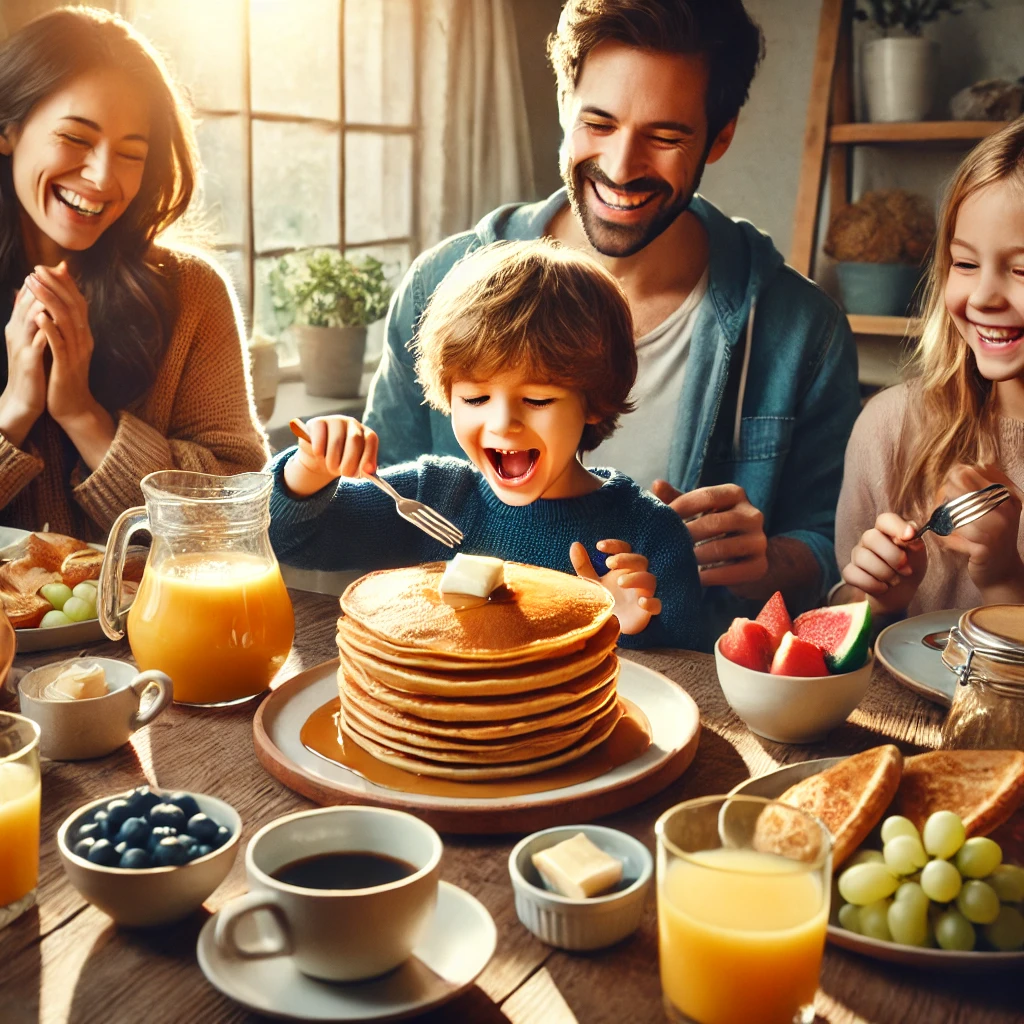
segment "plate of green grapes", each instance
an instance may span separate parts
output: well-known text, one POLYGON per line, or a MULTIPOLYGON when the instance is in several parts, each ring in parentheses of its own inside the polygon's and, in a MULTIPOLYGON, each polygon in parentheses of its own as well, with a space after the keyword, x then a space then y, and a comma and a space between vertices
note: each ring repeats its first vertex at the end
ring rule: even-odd
MULTIPOLYGON (((1024 867, 1007 861, 998 843, 987 837, 967 837, 961 819, 950 811, 937 811, 928 818, 920 831, 907 817, 885 815, 858 850, 834 872, 828 939, 833 944, 876 959, 910 966, 961 971, 1024 970, 1024 867)), ((737 786, 732 793, 777 798, 796 783, 843 760, 833 757, 790 765, 737 786)))

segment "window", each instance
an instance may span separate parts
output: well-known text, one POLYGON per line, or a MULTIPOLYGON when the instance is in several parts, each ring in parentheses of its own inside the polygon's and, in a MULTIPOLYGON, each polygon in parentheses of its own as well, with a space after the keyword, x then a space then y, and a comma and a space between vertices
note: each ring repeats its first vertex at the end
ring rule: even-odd
POLYGON ((198 228, 236 285, 248 328, 276 336, 279 331, 269 299, 268 275, 277 257, 296 248, 332 247, 352 255, 369 253, 383 261, 396 282, 417 251, 417 6, 416 0, 175 0, 134 0, 131 15, 134 24, 167 56, 176 77, 189 92, 196 108, 198 141, 204 168, 200 183, 202 201, 188 214, 189 227, 198 228))

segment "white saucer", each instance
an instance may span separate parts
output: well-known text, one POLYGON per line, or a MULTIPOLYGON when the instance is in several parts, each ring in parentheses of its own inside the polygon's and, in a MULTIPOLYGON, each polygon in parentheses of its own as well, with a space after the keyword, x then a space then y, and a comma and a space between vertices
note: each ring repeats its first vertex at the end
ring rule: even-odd
POLYGON ((927 645, 923 640, 935 633, 948 633, 949 629, 957 624, 963 609, 936 611, 912 617, 893 624, 882 631, 876 640, 875 651, 877 658, 895 679, 927 699, 946 706, 950 705, 957 686, 957 676, 942 663, 942 649, 927 645))
MULTIPOLYGON (((407 963, 383 977, 359 983, 327 983, 310 978, 300 973, 289 956, 248 960, 225 955, 214 944, 217 913, 204 925, 197 943, 197 960, 208 981, 225 995, 257 1013, 281 1019, 340 1022, 392 1022, 434 1008, 466 990, 490 960, 496 946, 496 928, 488 911, 473 897, 455 885, 442 881, 439 886, 436 912, 427 932, 407 963)), ((259 916, 244 918, 238 929, 247 945, 256 935, 245 936, 249 927, 256 932, 259 916)))

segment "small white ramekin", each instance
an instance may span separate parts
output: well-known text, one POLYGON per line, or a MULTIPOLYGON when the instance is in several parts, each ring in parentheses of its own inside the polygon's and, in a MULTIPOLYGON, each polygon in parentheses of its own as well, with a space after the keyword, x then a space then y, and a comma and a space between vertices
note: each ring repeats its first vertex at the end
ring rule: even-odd
POLYGON ((612 945, 630 935, 640 924, 653 872, 653 860, 649 851, 640 841, 621 831, 599 825, 575 825, 550 828, 528 835, 514 847, 509 858, 509 871, 513 886, 517 915, 524 926, 542 941, 553 946, 572 951, 594 950, 612 945), (608 894, 581 900, 563 896, 547 889, 532 862, 532 855, 574 836, 583 832, 596 846, 622 861, 625 887, 608 894))

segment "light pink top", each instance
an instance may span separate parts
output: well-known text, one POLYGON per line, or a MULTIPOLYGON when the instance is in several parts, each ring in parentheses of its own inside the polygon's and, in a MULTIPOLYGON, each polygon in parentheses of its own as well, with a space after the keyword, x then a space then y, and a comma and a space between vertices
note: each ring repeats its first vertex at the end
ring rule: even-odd
MULTIPOLYGON (((849 562, 851 552, 863 533, 872 527, 878 515, 884 511, 907 512, 892 507, 894 457, 906 411, 909 391, 907 385, 901 384, 886 390, 871 399, 857 420, 846 450, 844 476, 836 515, 835 545, 837 560, 841 570, 849 562)), ((929 532, 925 537, 929 559, 927 573, 908 609, 909 615, 944 609, 975 607, 983 602, 967 571, 967 556, 943 547, 942 540, 929 532)), ((1020 489, 1024 490, 1024 421, 1001 416, 997 421, 1000 447, 1000 464, 1007 477, 1020 489)), ((1023 516, 1017 547, 1024 557, 1024 520, 1023 516)))

